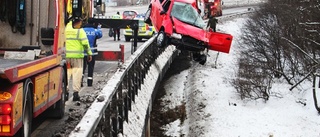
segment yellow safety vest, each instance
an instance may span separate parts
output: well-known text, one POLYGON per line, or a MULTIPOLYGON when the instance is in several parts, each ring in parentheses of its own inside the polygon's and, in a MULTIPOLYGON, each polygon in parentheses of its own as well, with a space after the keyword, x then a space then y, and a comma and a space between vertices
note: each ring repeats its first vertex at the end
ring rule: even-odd
POLYGON ((86 51, 88 55, 92 55, 92 52, 90 48, 88 39, 87 38, 86 33, 82 28, 78 29, 74 29, 72 26, 72 21, 70 21, 67 25, 65 30, 66 44, 66 58, 83 58, 84 56, 83 50, 84 51, 86 51))
POLYGON ((112 16, 112 19, 122 19, 122 16, 121 16, 117 14, 116 14, 112 16))

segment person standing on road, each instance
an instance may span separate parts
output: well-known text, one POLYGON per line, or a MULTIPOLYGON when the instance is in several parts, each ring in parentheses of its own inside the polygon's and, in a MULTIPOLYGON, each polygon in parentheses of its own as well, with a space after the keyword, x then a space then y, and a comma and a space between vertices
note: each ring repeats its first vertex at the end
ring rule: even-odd
MULTIPOLYGON (((116 34, 119 42, 120 40, 120 28, 113 28, 114 32, 113 37, 114 35, 114 41, 116 41, 116 34)), ((113 14, 112 19, 122 19, 121 15, 120 15, 119 11, 114 15, 113 14)))
MULTIPOLYGON (((90 48, 92 52, 92 61, 88 62, 87 61, 88 57, 86 53, 84 53, 83 70, 83 74, 82 81, 85 75, 85 71, 88 64, 88 69, 87 86, 90 87, 91 87, 93 82, 93 74, 95 63, 95 58, 97 54, 98 56, 97 47, 97 42, 96 44, 97 39, 100 39, 103 35, 101 30, 101 26, 100 25, 96 26, 94 24, 94 20, 93 18, 89 18, 87 24, 83 26, 84 32, 85 30, 88 40, 89 40, 90 48)), ((82 86, 82 83, 81 84, 82 86)))
POLYGON ((81 20, 75 20, 72 22, 71 20, 67 25, 65 30, 66 44, 66 52, 67 68, 68 80, 69 82, 72 76, 73 99, 73 101, 80 101, 79 90, 80 92, 81 86, 81 82, 83 70, 83 61, 84 55, 83 51, 85 50, 87 52, 88 56, 89 63, 92 59, 91 54, 92 56, 92 54, 87 37, 85 32, 81 27, 81 20))
POLYGON ((216 25, 218 22, 218 18, 217 20, 214 16, 210 16, 207 26, 208 27, 209 25, 211 29, 215 32, 216 32, 216 25))

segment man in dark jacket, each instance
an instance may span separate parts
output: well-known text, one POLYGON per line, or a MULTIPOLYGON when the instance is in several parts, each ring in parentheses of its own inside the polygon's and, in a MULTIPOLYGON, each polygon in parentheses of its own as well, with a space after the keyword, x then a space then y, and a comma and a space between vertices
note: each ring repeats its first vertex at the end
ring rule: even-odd
POLYGON ((87 35, 87 37, 89 41, 90 47, 92 51, 92 60, 91 62, 87 62, 86 59, 86 53, 84 57, 83 72, 83 77, 81 78, 84 78, 85 74, 86 67, 88 64, 88 71, 87 84, 89 87, 92 86, 93 80, 93 73, 95 64, 95 60, 97 53, 98 55, 97 48, 97 39, 99 39, 103 36, 102 34, 101 27, 100 25, 96 26, 94 23, 94 19, 93 18, 89 18, 87 24, 83 26, 83 28, 87 35))
POLYGON ((207 26, 208 27, 209 25, 211 29, 215 32, 216 32, 216 25, 218 22, 218 18, 217 20, 214 16, 210 16, 207 26))

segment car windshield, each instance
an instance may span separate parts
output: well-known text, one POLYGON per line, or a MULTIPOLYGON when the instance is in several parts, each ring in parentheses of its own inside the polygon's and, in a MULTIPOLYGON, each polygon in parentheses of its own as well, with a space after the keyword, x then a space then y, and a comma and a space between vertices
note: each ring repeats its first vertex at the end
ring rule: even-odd
POLYGON ((200 15, 197 11, 191 4, 179 2, 174 2, 173 9, 172 7, 171 15, 181 21, 195 26, 200 28, 204 28, 206 24, 204 22, 200 15))
POLYGON ((132 11, 124 11, 123 14, 125 16, 135 16, 136 14, 136 12, 132 11))

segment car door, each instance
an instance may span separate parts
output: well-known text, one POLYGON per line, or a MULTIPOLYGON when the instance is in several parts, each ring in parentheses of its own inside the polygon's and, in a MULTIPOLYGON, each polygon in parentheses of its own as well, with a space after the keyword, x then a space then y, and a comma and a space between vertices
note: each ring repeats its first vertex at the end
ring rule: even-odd
POLYGON ((163 2, 163 0, 151 0, 153 1, 151 7, 152 5, 151 9, 151 13, 150 17, 152 22, 154 26, 157 31, 160 29, 161 25, 161 20, 159 20, 160 16, 160 12, 162 11, 162 7, 160 2, 163 2))
POLYGON ((171 35, 173 31, 173 24, 171 18, 171 12, 173 4, 173 1, 171 0, 167 0, 165 1, 164 1, 162 5, 163 9, 163 11, 161 12, 165 13, 161 15, 161 18, 162 26, 164 26, 165 30, 166 33, 171 35))
POLYGON ((213 32, 207 32, 207 34, 209 41, 209 47, 207 47, 211 50, 219 51, 220 52, 229 53, 233 37, 232 35, 223 33, 213 32))

